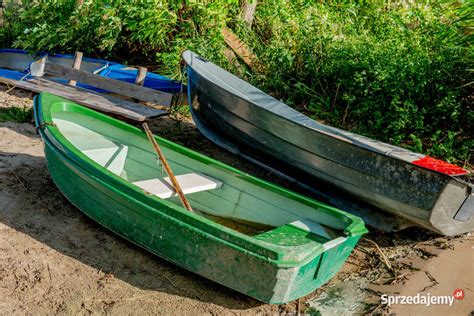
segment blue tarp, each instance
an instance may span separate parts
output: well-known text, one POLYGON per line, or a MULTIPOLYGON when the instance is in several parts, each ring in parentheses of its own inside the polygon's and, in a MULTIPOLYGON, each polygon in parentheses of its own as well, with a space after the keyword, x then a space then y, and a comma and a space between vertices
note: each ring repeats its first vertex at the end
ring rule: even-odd
MULTIPOLYGON (((175 93, 180 92, 181 88, 181 84, 168 78, 155 73, 148 72, 144 82, 144 86, 150 88, 161 91, 171 93, 175 93)), ((134 83, 137 75, 138 71, 137 69, 132 69, 123 65, 116 64, 108 67, 101 71, 100 74, 102 76, 132 83, 134 83)), ((184 88, 183 91, 187 91, 184 88)))

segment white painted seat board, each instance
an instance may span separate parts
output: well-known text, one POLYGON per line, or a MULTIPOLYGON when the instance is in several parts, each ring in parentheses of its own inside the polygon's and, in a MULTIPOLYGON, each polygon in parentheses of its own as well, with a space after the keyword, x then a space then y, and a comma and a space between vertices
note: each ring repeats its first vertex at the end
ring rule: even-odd
MULTIPOLYGON (((222 186, 222 182, 199 173, 187 173, 189 174, 177 175, 176 178, 181 187, 184 194, 189 194, 213 189, 217 189, 222 186)), ((168 177, 161 179, 152 179, 134 182, 133 184, 150 193, 164 199, 177 195, 168 177)))

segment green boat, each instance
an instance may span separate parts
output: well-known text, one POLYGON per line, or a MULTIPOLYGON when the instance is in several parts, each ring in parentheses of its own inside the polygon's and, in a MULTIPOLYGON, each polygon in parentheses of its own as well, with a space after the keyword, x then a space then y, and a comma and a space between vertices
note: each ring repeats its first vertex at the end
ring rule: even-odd
POLYGON ((39 133, 45 143, 45 156, 52 179, 61 192, 78 208, 94 220, 115 233, 157 255, 197 274, 262 301, 275 304, 289 302, 314 291, 337 273, 366 229, 362 219, 254 177, 162 138, 155 137, 195 212, 184 210, 168 178, 163 172, 145 132, 133 126, 51 94, 42 93, 35 100, 35 118, 39 133))

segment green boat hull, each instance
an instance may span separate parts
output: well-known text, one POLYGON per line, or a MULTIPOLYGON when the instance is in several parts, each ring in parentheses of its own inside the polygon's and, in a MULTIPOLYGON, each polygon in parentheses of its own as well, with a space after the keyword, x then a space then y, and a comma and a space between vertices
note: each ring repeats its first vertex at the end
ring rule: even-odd
MULTIPOLYGON (((258 236, 249 236, 239 233, 194 213, 187 212, 178 205, 145 193, 114 175, 100 170, 78 154, 71 144, 61 138, 60 133, 51 119, 52 104, 67 101, 44 93, 35 100, 35 118, 45 145, 45 155, 50 174, 57 187, 74 205, 91 218, 113 232, 157 255, 195 273, 262 301, 270 303, 285 303, 310 293, 325 283, 339 271, 360 237, 366 231, 361 219, 328 207, 344 224, 346 237, 343 243, 329 249, 306 243, 298 249, 275 245, 274 238, 283 240, 300 235, 305 239, 308 234, 287 225, 268 231, 258 236)), ((311 204, 316 202, 251 177, 211 159, 192 152, 186 149, 157 137, 157 141, 171 149, 189 154, 207 165, 222 169, 240 179, 284 196, 311 204)), ((130 126, 72 103, 70 107, 136 134, 144 133, 130 126)))

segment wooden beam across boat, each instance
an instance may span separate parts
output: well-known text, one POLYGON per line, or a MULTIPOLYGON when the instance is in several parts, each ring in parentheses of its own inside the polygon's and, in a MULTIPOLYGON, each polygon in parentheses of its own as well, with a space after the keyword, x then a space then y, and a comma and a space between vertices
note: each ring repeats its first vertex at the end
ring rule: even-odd
POLYGON ((105 94, 99 94, 89 90, 73 86, 65 85, 40 78, 35 78, 19 81, 6 78, 0 76, 0 82, 8 85, 35 92, 48 92, 68 99, 77 103, 99 111, 119 116, 132 121, 141 122, 147 121, 154 118, 169 114, 165 111, 161 110, 118 98, 105 94))
POLYGON ((46 60, 44 64, 44 73, 49 75, 79 82, 86 84, 112 92, 132 98, 153 103, 156 104, 169 107, 172 101, 172 94, 165 93, 139 85, 125 82, 101 76, 81 70, 52 63, 46 60))

